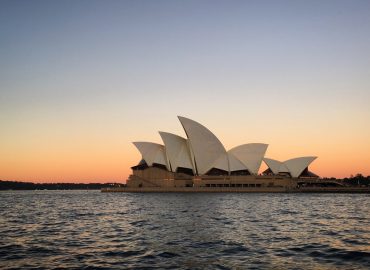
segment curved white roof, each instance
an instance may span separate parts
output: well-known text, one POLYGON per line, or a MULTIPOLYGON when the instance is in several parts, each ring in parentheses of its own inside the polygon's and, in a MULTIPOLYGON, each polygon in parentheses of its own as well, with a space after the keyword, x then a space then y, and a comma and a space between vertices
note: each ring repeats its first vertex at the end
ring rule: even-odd
POLYGON ((227 153, 223 154, 221 154, 219 158, 212 164, 211 168, 215 168, 223 170, 229 172, 229 163, 227 153))
POLYGON ((284 162, 284 163, 289 170, 292 177, 299 177, 303 170, 309 166, 317 157, 313 156, 310 156, 306 157, 300 157, 291 159, 284 162))
POLYGON ((261 165, 262 160, 264 156, 268 146, 268 144, 256 143, 249 143, 251 144, 246 144, 235 147, 228 151, 229 153, 233 154, 236 158, 242 162, 251 174, 257 174, 259 169, 261 165))
POLYGON ((227 152, 228 163, 227 165, 227 160, 224 155, 220 156, 220 158, 216 160, 212 167, 223 170, 228 171, 230 168, 230 171, 248 170, 246 166, 238 159, 232 154, 229 152, 227 152))
POLYGON ((268 158, 263 158, 263 160, 266 164, 271 170, 274 174, 278 174, 280 172, 280 168, 283 164, 283 162, 276 160, 268 158))
POLYGON ((195 161, 198 174, 205 174, 212 168, 216 161, 224 167, 226 166, 228 172, 229 170, 227 153, 224 147, 217 137, 210 131, 205 127, 198 123, 190 119, 184 117, 178 116, 179 119, 185 131, 189 141, 191 150, 194 156, 195 161))
POLYGON ((159 132, 165 145, 165 149, 167 157, 171 165, 172 171, 176 172, 177 168, 180 167, 192 169, 194 173, 194 171, 188 146, 187 140, 184 138, 174 134, 166 132, 159 132))
POLYGON ((235 157, 232 153, 228 152, 229 159, 230 171, 249 170, 248 169, 240 160, 235 157))
POLYGON ((276 174, 284 172, 290 172, 289 170, 283 162, 276 160, 268 158, 263 158, 263 159, 267 165, 271 170, 274 174, 276 174))
POLYGON ((143 160, 144 159, 148 166, 152 166, 154 162, 155 163, 165 165, 168 169, 169 167, 167 163, 167 160, 164 146, 160 144, 149 142, 133 142, 134 146, 135 145, 142 155, 143 160))

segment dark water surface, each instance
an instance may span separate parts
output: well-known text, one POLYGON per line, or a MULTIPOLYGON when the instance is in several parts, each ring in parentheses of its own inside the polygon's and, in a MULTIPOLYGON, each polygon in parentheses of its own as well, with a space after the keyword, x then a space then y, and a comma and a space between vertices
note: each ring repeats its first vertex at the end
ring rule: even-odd
POLYGON ((208 194, 161 193, 145 194, 101 193, 97 191, 13 191, 0 193, 0 269, 23 268, 128 269, 126 268, 147 269, 155 268, 162 269, 182 268, 187 269, 370 269, 370 196, 365 194, 208 194))

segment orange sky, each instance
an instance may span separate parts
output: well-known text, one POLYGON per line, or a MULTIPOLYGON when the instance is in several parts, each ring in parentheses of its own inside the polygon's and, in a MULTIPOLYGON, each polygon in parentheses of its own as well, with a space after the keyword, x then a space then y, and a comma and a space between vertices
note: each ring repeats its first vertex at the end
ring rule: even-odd
POLYGON ((228 149, 240 144, 258 142, 270 144, 265 156, 283 161, 299 156, 319 156, 312 164, 311 170, 322 177, 344 177, 359 173, 370 176, 370 1, 295 1, 291 2, 271 1, 268 5, 263 1, 220 1, 209 3, 205 1, 163 1, 158 2, 124 1, 75 1, 65 5, 56 1, 36 2, 1 1, 0 6, 1 17, 0 76, 0 179, 43 182, 125 182, 131 169, 141 158, 131 141, 151 141, 161 143, 157 130, 170 132, 185 136, 176 116, 181 115, 195 120, 209 128, 228 149))
MULTIPOLYGON (((109 130, 108 126, 97 128, 88 125, 84 127, 78 126, 80 122, 78 118, 69 122, 68 128, 50 123, 47 129, 27 129, 11 136, 6 143, 2 143, 2 154, 0 158, 0 179, 7 180, 42 182, 125 182, 130 172, 130 167, 136 164, 142 158, 130 141, 152 141, 161 143, 160 136, 156 133, 159 129, 185 136, 177 117, 173 116, 169 124, 166 119, 155 119, 147 122, 141 118, 139 126, 130 122, 130 127, 109 130)), ((261 142, 270 144, 265 157, 283 160, 299 156, 312 155, 317 155, 318 159, 311 164, 311 170, 323 177, 347 177, 352 174, 361 173, 365 175, 370 175, 369 165, 370 159, 370 145, 366 133, 358 132, 354 134, 350 129, 341 132, 331 131, 330 127, 318 129, 316 125, 312 130, 310 124, 307 129, 300 130, 304 125, 297 125, 297 130, 278 125, 265 126, 260 121, 256 128, 234 127, 229 123, 223 123, 219 126, 214 126, 215 121, 210 118, 209 125, 204 118, 202 123, 215 133, 228 149, 240 144, 254 142, 261 142)), ((266 167, 263 163, 261 170, 266 167)))

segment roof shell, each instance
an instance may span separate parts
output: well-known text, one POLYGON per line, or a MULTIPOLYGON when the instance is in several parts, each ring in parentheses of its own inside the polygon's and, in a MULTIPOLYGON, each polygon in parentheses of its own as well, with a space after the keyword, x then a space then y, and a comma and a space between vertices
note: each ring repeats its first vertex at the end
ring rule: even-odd
POLYGON ((212 132, 202 125, 190 119, 184 117, 178 116, 188 138, 190 147, 195 159, 196 167, 198 174, 204 174, 208 172, 212 168, 216 161, 224 168, 229 171, 227 152, 222 144, 216 136, 212 132))
POLYGON ((283 164, 283 162, 276 160, 268 158, 264 158, 263 160, 266 164, 271 170, 274 174, 278 174, 280 172, 280 168, 283 164))
POLYGON ((248 170, 246 166, 230 152, 227 152, 227 158, 223 155, 220 156, 215 162, 212 166, 212 168, 215 168, 227 171, 230 169, 230 172, 235 171, 244 170, 248 170), (227 162, 228 160, 228 164, 227 162))
POLYGON ((235 157, 232 153, 228 152, 229 161, 230 167, 230 171, 249 170, 248 169, 239 159, 235 157))
POLYGON ((165 165, 169 170, 168 162, 167 164, 167 159, 164 146, 160 144, 149 142, 133 142, 134 146, 135 145, 142 155, 142 159, 144 159, 148 166, 152 166, 154 162, 155 163, 165 165))
POLYGON ((184 138, 174 134, 166 132, 159 132, 160 136, 161 136, 165 146, 166 155, 169 161, 172 171, 176 172, 178 167, 189 168, 194 171, 188 146, 187 140, 184 138))
POLYGON ((285 163, 280 161, 268 158, 263 158, 263 160, 271 170, 274 174, 276 174, 284 172, 290 172, 288 168, 286 167, 285 163))
POLYGON ((289 170, 290 173, 292 177, 299 177, 306 167, 307 168, 317 157, 315 156, 308 156, 306 157, 301 157, 290 159, 284 162, 284 163, 289 170))
POLYGON ((230 164, 229 160, 228 153, 227 153, 220 155, 218 159, 212 164, 211 168, 215 168, 223 170, 229 172, 229 168, 230 164))
POLYGON ((268 146, 268 144, 256 143, 248 143, 250 144, 245 144, 237 146, 228 151, 230 153, 236 157, 237 159, 241 161, 251 174, 258 174, 258 171, 261 165, 262 160, 264 156, 268 146))

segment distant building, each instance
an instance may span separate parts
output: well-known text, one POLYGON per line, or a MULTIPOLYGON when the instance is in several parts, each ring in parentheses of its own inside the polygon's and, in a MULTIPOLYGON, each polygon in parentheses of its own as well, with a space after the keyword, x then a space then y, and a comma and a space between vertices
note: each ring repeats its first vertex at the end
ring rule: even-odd
POLYGON ((248 143, 233 148, 227 151, 220 141, 212 132, 202 125, 190 119, 178 116, 185 131, 187 139, 171 133, 159 132, 165 145, 149 142, 133 142, 142 155, 142 159, 138 165, 132 167, 133 173, 126 182, 128 187, 216 187, 239 188, 278 187, 291 188, 296 187, 298 180, 303 178, 316 179, 317 175, 309 171, 308 166, 317 158, 313 156, 293 158, 283 162, 268 158, 264 158, 268 145, 261 143, 248 143), (263 160, 268 167, 261 175, 257 175, 263 160))

